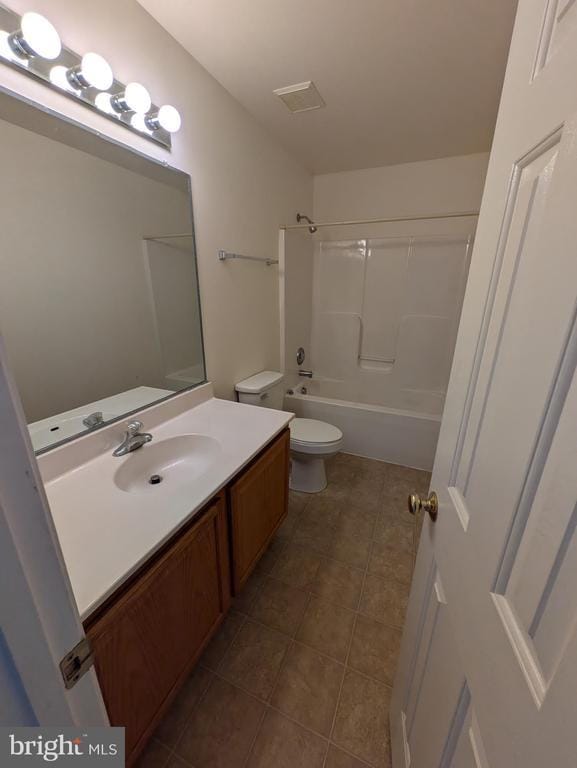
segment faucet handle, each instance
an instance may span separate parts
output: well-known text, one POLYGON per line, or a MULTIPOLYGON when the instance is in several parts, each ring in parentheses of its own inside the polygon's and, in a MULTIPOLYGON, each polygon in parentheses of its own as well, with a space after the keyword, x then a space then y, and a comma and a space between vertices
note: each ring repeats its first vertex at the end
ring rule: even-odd
POLYGON ((133 436, 139 432, 143 427, 143 423, 138 420, 133 420, 127 424, 127 432, 129 436, 133 436))

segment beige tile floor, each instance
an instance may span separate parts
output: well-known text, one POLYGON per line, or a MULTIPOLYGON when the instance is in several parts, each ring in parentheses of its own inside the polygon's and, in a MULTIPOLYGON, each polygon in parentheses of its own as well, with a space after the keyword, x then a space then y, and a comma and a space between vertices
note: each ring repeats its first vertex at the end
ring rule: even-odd
POLYGON ((406 512, 406 497, 409 491, 427 492, 430 476, 424 472, 339 453, 328 465, 329 487, 317 496, 291 493, 289 515, 161 725, 139 763, 139 768, 386 768, 390 767, 389 704, 417 543, 419 523, 406 512))

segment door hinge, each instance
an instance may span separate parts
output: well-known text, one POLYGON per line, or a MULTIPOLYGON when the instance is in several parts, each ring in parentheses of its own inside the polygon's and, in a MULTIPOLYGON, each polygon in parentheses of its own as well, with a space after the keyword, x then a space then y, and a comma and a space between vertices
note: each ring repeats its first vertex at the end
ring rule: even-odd
POLYGON ((72 688, 85 673, 93 666, 94 660, 93 653, 88 638, 84 637, 60 662, 60 668, 66 689, 72 688))

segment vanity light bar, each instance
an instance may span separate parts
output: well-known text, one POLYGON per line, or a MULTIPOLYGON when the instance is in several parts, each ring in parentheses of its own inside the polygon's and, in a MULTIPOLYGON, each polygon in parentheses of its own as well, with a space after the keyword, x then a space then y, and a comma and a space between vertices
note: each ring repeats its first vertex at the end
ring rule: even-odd
POLYGON ((172 144, 170 135, 181 128, 181 118, 176 108, 170 105, 157 106, 153 104, 149 93, 143 84, 132 82, 125 85, 114 77, 110 64, 98 53, 88 52, 82 56, 63 45, 57 31, 50 21, 40 14, 30 11, 20 16, 0 3, 0 62, 40 80, 69 97, 86 105, 108 118, 123 125, 130 130, 170 150, 172 144))

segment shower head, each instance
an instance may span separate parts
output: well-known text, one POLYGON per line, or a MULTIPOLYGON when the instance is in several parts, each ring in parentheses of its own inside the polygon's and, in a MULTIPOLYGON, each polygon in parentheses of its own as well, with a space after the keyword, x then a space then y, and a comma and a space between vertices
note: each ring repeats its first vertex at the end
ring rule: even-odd
POLYGON ((297 213, 296 216, 297 223, 300 223, 303 219, 307 221, 311 226, 308 227, 310 233, 313 234, 317 231, 317 227, 315 225, 314 227, 314 222, 307 216, 303 214, 297 213))

